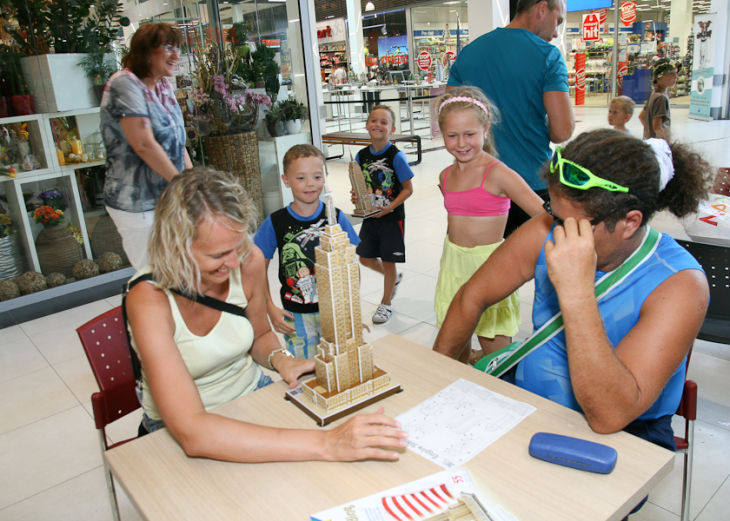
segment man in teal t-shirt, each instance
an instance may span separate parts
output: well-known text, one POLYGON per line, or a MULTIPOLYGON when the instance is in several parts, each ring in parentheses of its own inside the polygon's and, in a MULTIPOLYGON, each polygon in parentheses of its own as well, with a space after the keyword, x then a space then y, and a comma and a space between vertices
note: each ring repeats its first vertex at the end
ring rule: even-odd
MULTIPOLYGON (((519 0, 515 19, 506 28, 498 28, 478 38, 464 48, 451 69, 448 87, 471 85, 481 88, 500 111, 501 122, 493 127, 496 147, 500 158, 511 168, 518 172, 540 196, 547 198, 546 184, 539 176, 540 167, 551 157, 550 142, 561 143, 571 138, 574 127, 574 121, 568 86, 566 65, 558 48, 549 43, 557 34, 557 27, 564 21, 566 10, 565 0, 519 0)), ((514 204, 511 209, 506 232, 507 236, 530 217, 514 204)))

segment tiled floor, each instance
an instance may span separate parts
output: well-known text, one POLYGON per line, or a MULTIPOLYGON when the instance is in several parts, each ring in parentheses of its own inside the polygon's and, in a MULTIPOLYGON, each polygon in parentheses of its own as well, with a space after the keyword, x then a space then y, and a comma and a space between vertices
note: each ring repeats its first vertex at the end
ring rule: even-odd
MULTIPOLYGON (((90 410, 90 396, 96 386, 74 329, 95 316, 119 304, 119 298, 110 298, 0 331, 0 520, 111 520, 97 439, 90 410)), ((423 163, 414 168, 414 195, 407 203, 407 263, 402 267, 405 276, 394 301, 395 315, 388 324, 372 326, 367 338, 372 341, 389 333, 397 333, 430 349, 437 334, 432 303, 446 221, 441 195, 436 187, 438 172, 451 161, 444 149, 425 153, 423 163)), ((730 347, 697 341, 689 375, 698 382, 700 399, 692 500, 692 518, 702 521, 728 520, 730 513, 730 347)), ((687 119, 687 109, 673 111, 673 132, 680 138, 694 143, 715 166, 730 166, 730 121, 703 123, 687 119)), ((681 482, 681 460, 678 455, 674 471, 650 494, 650 501, 632 520, 678 520, 681 482)), ((350 209, 345 159, 328 162, 330 184, 340 208, 350 209)), ((362 271, 364 320, 369 322, 382 293, 382 278, 373 272, 362 271)), ((586 107, 576 110, 577 131, 605 125, 605 108, 586 107)), ((135 413, 113 425, 108 434, 114 441, 135 435, 139 417, 135 413)), ((652 225, 678 237, 686 237, 680 224, 671 216, 659 215, 652 225)), ((532 296, 529 286, 521 292, 524 322, 519 336, 524 338, 529 332, 532 296)), ((119 490, 123 521, 140 519, 131 504, 119 490)), ((628 126, 635 136, 640 134, 641 127, 635 116, 628 126)), ((424 140, 424 149, 442 145, 438 140, 424 140)))

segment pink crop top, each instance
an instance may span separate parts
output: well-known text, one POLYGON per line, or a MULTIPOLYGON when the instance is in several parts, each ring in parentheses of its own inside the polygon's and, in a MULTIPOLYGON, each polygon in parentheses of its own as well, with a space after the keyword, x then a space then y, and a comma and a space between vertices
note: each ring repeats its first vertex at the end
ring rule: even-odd
POLYGON ((486 170, 480 186, 469 190, 459 191, 447 191, 445 188, 450 167, 445 174, 443 186, 444 204, 449 215, 475 216, 479 217, 488 216, 498 216, 507 214, 509 210, 511 202, 508 197, 495 196, 482 187, 490 170, 493 165, 502 161, 495 161, 488 166, 486 170))

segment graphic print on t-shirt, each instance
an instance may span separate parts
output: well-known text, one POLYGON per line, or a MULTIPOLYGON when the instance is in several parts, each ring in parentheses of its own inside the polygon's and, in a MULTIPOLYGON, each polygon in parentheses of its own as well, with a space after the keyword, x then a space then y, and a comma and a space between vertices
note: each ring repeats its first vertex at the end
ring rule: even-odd
POLYGON ((398 194, 394 192, 395 179, 396 175, 394 170, 388 166, 388 158, 382 158, 374 161, 365 160, 363 164, 362 169, 368 189, 368 193, 372 196, 374 205, 385 207, 389 206, 398 194))
POLYGON ((298 229, 284 234, 280 260, 281 271, 286 279, 283 298, 298 304, 313 304, 318 303, 315 268, 312 260, 314 256, 314 249, 319 243, 319 238, 324 229, 326 220, 322 219, 304 230, 298 229))

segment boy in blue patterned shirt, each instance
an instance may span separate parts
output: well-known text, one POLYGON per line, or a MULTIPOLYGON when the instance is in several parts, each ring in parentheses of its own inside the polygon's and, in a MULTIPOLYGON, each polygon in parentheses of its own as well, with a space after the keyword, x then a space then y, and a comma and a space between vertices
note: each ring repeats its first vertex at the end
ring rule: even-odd
MULTIPOLYGON (((405 263, 405 250, 404 237, 405 215, 403 203, 413 194, 412 180, 413 175, 404 153, 400 151, 388 140, 395 130, 395 114, 389 106, 377 105, 371 109, 366 126, 373 145, 360 150, 355 159, 362 169, 365 181, 380 212, 365 219, 360 230, 360 243, 356 251, 363 265, 384 275, 384 292, 383 297, 372 319, 374 323, 385 323, 391 318, 393 311, 391 301, 403 274, 396 271, 396 263, 405 263)), ((354 195, 353 203, 357 202, 354 195)))
MULTIPOLYGON (((326 213, 324 204, 318 199, 326 183, 325 157, 320 150, 309 144, 293 146, 285 155, 283 161, 284 174, 282 178, 286 186, 291 188, 294 200, 289 206, 271 214, 260 227, 254 238, 254 242, 262 251, 266 259, 267 275, 267 311, 274 329, 284 335, 287 349, 297 358, 311 358, 315 356, 321 333, 316 281, 314 248, 319 245, 319 238, 326 224, 326 213), (283 309, 278 308, 271 299, 268 281, 268 266, 277 249, 279 254, 279 279, 281 283, 280 295, 283 309)), ((352 244, 357 245, 360 240, 345 214, 336 209, 338 223, 347 234, 352 244)))

